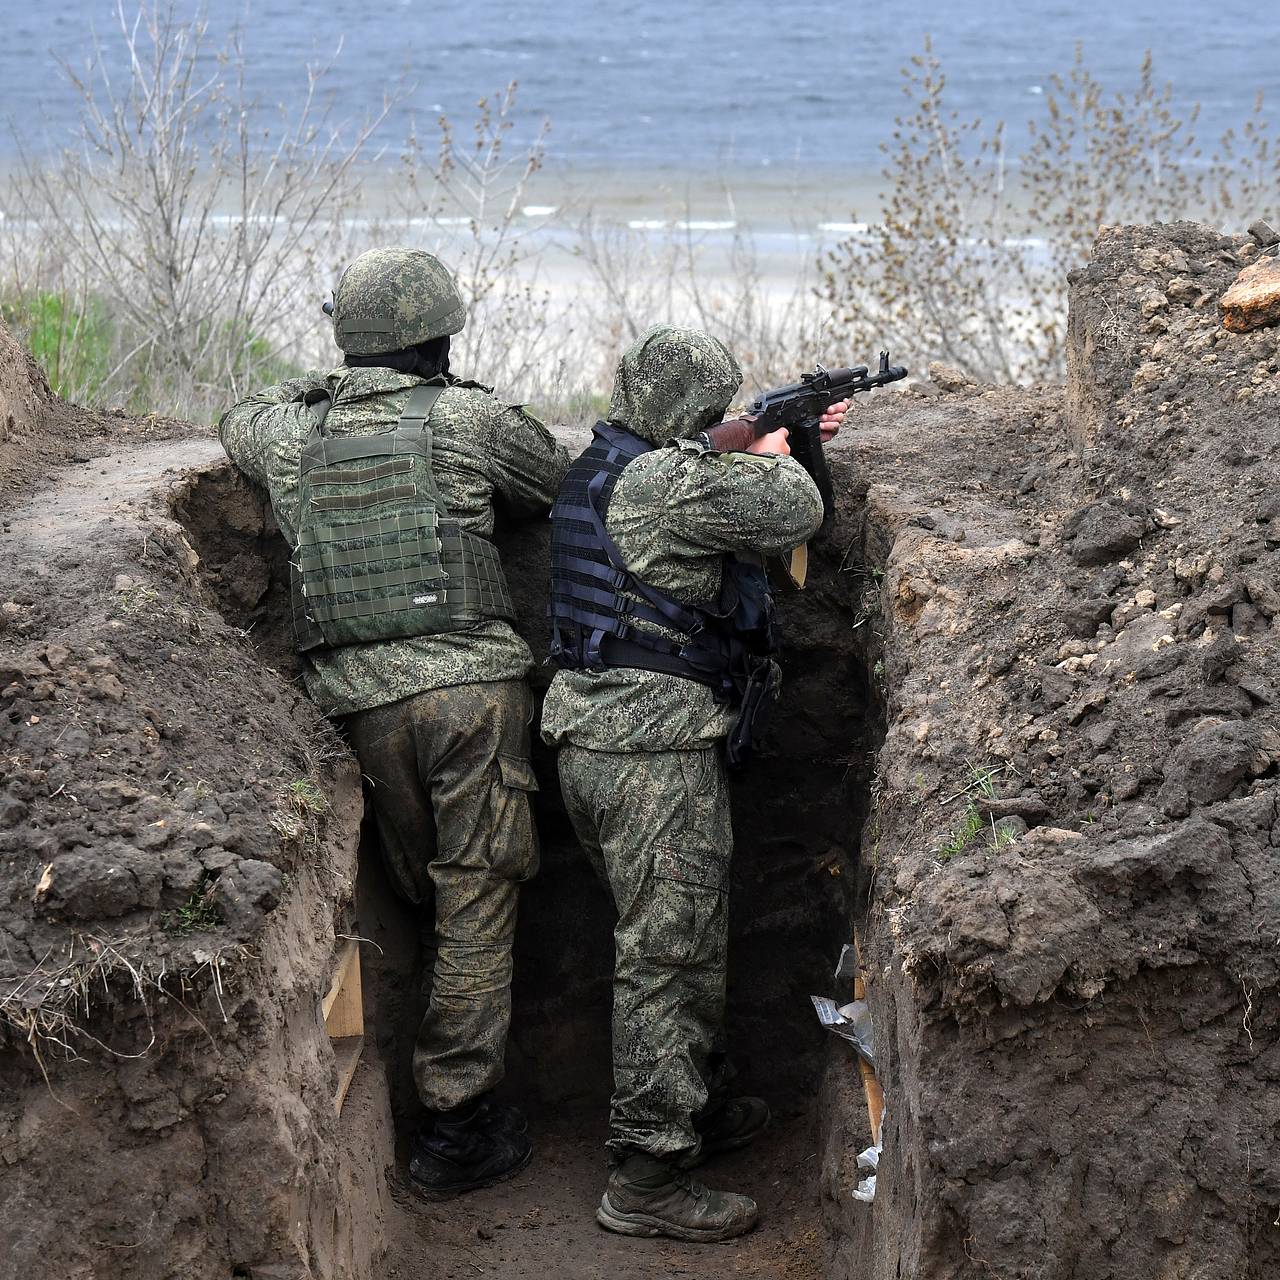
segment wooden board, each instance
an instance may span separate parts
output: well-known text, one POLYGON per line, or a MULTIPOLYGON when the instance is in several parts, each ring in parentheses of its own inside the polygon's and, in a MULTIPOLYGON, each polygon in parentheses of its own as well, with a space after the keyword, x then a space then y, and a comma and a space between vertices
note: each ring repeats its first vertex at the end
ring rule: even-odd
MULTIPOLYGON (((883 1089, 871 1066, 859 1056, 858 1061, 868 1110, 870 1127, 873 1144, 880 1145, 883 1115, 885 1107, 883 1089)), ((859 935, 854 931, 854 944, 858 970, 854 983, 854 995, 857 1000, 866 1000, 866 983, 863 976, 859 935)))
POLYGON ((803 590, 807 579, 808 559, 808 544, 803 544, 789 553, 770 558, 768 562, 770 566, 778 569, 785 580, 784 585, 790 589, 803 590))
POLYGON ((336 1112, 340 1115, 344 1101, 359 1063, 363 1045, 363 1035, 336 1039, 332 1041, 335 1055, 336 1089, 334 1102, 336 1112))
POLYGON ((334 975, 329 988, 322 1001, 321 1010, 327 1032, 332 1042, 335 1059, 335 1111, 339 1114, 358 1065, 363 1046, 364 1020, 359 945, 355 940, 345 940, 339 952, 334 975))
POLYGON ((881 1142, 883 1113, 885 1104, 883 1090, 873 1070, 863 1059, 858 1058, 859 1064, 869 1116, 869 1122, 873 1144, 879 1146, 881 1142))
POLYGON ((359 946, 354 940, 346 940, 339 953, 337 966, 329 990, 322 1003, 322 1014, 330 1037, 337 1039, 364 1034, 364 1025, 359 946))

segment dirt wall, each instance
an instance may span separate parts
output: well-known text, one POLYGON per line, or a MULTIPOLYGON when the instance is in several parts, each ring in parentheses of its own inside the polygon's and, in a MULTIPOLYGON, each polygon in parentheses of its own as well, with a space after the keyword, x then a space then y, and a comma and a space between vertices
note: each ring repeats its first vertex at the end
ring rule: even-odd
MULTIPOLYGON (((839 1151, 828 1153, 827 1188, 842 1241, 836 1275, 853 1277, 1184 1278, 1269 1277, 1280 1265, 1277 952, 1280 903, 1276 691, 1279 669, 1276 512, 1277 330, 1229 335, 1219 324, 1216 300, 1257 247, 1192 224, 1107 230, 1071 290, 1072 377, 1066 393, 933 385, 861 415, 855 460, 865 488, 860 553, 884 574, 866 658, 883 666, 888 723, 862 855, 874 878, 864 927, 888 1119, 874 1205, 851 1203, 839 1151)), ((856 1101, 833 1102, 836 1125, 856 1101)))
POLYGON ((256 661, 244 635, 207 607, 190 543, 169 514, 167 469, 197 464, 213 447, 199 443, 130 448, 60 472, 58 483, 8 510, 0 553, 0 856, 5 873, 0 919, 0 1215, 7 1228, 0 1274, 29 1277, 369 1276, 377 1254, 391 1151, 385 1087, 373 1049, 359 1088, 370 1115, 356 1146, 339 1130, 333 1106, 333 1053, 318 1012, 353 889, 361 800, 358 773, 303 697, 256 661))
POLYGON ((0 487, 7 487, 12 481, 20 454, 39 432, 52 399, 47 380, 43 372, 0 320, 0 487))

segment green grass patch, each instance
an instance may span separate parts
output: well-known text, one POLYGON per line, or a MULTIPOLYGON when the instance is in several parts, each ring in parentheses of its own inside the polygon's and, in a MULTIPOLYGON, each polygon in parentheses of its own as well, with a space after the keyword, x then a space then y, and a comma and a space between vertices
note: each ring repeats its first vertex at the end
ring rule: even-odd
POLYGON ((969 799, 963 812, 959 823, 946 841, 935 850, 935 855, 939 862, 948 862, 966 850, 983 829, 983 820, 973 800, 969 799))
POLYGON ((328 799, 312 779, 298 779, 288 784, 286 790, 290 803, 301 816, 316 816, 327 812, 329 806, 328 799))
POLYGON ((287 783, 280 794, 276 812, 268 819, 269 824, 285 843, 312 848, 318 847, 320 842, 321 819, 330 808, 327 796, 313 780, 302 778, 287 783))
MULTIPOLYGON (((946 840, 934 850, 934 857, 941 862, 948 862, 969 848, 984 830, 984 821, 975 801, 977 797, 996 799, 996 780, 1004 771, 1007 766, 993 767, 970 764, 968 766, 969 777, 965 787, 952 800, 963 794, 965 805, 958 823, 952 830, 946 840)), ((999 849, 1016 839, 1012 832, 998 828, 993 820, 991 824, 991 840, 993 849, 999 849)))
POLYGON ((167 340, 165 335, 142 335, 128 330, 108 300, 94 294, 82 299, 62 292, 45 290, 0 295, 0 316, 44 369, 55 392, 63 398, 86 405, 121 406, 133 414, 159 413, 190 420, 214 422, 228 406, 232 382, 255 388, 273 385, 303 373, 301 366, 281 354, 266 336, 236 332, 228 320, 213 316, 202 320, 181 347, 167 340))
POLYGON ((207 886, 202 886, 195 890, 184 904, 165 918, 164 926, 169 933, 181 936, 210 930, 222 924, 221 916, 217 909, 207 898, 207 886))
POLYGON ((59 293, 46 291, 10 296, 0 301, 0 315, 26 345, 46 373, 55 392, 66 399, 91 399, 110 374, 115 330, 105 306, 95 296, 79 301, 59 293))
POLYGON ((1014 831, 1006 827, 1002 827, 993 823, 993 847, 997 850, 1015 842, 1019 837, 1014 831))

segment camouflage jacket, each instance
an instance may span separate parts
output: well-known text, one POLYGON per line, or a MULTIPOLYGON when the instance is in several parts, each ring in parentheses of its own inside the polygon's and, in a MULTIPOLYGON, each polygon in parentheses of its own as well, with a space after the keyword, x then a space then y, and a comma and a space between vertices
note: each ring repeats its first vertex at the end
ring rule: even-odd
MULTIPOLYGON (((821 526, 823 507, 816 486, 798 462, 779 456, 715 452, 684 438, 636 458, 621 473, 609 503, 606 525, 628 568, 642 580, 690 604, 717 598, 726 553, 782 554, 806 541, 821 526)), ((553 680, 543 711, 542 734, 547 743, 576 745, 604 751, 651 751, 713 747, 731 728, 736 714, 717 701, 710 688, 682 677, 627 668, 596 672, 560 671, 553 680)))
MULTIPOLYGON (((515 516, 534 516, 548 511, 570 459, 538 420, 518 406, 508 406, 477 387, 450 384, 432 412, 433 472, 448 511, 464 528, 484 537, 493 537, 495 500, 515 516)), ((387 429, 396 422, 419 378, 376 367, 342 367, 326 375, 315 372, 268 389, 236 404, 220 421, 220 437, 230 459, 249 479, 266 488, 280 529, 292 548, 296 546, 300 459, 315 418, 302 397, 323 388, 333 402, 325 422, 325 432, 339 437, 387 429)), ((525 678, 533 663, 527 646, 504 621, 490 620, 466 631, 336 648, 309 655, 305 677, 309 693, 325 715, 339 716, 393 702, 425 690, 475 682, 525 678)))

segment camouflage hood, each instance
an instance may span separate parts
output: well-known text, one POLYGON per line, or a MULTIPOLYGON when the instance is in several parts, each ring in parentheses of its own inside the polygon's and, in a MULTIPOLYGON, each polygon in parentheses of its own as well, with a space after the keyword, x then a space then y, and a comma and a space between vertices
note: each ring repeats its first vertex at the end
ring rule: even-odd
POLYGON ((721 420, 743 380, 740 366, 724 344, 702 331, 659 324, 643 333, 620 358, 609 410, 609 419, 654 444, 661 445, 673 438, 690 436, 721 420))

